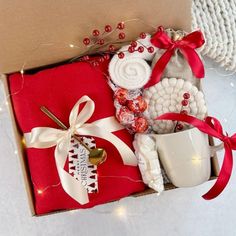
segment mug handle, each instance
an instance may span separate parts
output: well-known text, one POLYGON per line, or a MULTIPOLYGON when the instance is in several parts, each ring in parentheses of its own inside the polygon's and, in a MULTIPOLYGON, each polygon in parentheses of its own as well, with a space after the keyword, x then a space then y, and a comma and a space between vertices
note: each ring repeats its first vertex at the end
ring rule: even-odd
POLYGON ((215 155, 217 151, 219 151, 223 149, 224 147, 224 143, 223 142, 217 145, 211 146, 209 146, 210 148, 210 153, 211 157, 215 155))

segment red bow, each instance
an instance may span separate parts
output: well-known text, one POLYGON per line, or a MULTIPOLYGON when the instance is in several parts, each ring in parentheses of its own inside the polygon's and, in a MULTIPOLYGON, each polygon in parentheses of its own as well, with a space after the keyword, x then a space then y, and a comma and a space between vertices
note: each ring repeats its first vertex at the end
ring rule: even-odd
POLYGON ((223 163, 218 177, 213 187, 205 194, 202 197, 207 200, 210 200, 218 196, 224 189, 228 183, 232 172, 233 164, 233 157, 232 150, 236 150, 236 134, 229 137, 227 133, 224 135, 222 127, 220 123, 216 118, 212 117, 206 117, 205 121, 200 120, 195 117, 183 114, 175 113, 167 113, 157 118, 157 120, 172 120, 185 122, 190 124, 194 126, 203 132, 213 137, 220 139, 224 143, 224 147, 225 151, 223 163))
POLYGON ((194 49, 201 47, 205 42, 201 31, 196 31, 189 34, 184 37, 180 40, 174 41, 165 33, 163 27, 159 27, 159 30, 153 35, 151 39, 151 43, 156 47, 162 49, 166 49, 165 53, 160 57, 153 69, 149 82, 144 87, 147 88, 154 85, 160 81, 163 72, 166 66, 174 52, 178 48, 188 62, 190 66, 195 77, 200 78, 204 78, 204 67, 202 61, 197 53, 194 49))

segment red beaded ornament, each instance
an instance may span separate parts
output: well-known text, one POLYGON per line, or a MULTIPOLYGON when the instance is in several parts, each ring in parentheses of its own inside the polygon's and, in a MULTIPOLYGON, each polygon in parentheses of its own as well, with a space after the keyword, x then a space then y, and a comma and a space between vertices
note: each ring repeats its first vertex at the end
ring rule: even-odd
POLYGON ((118 55, 119 58, 122 59, 124 58, 125 54, 123 52, 119 52, 118 55))
POLYGON ((105 43, 104 39, 99 39, 98 42, 99 45, 103 45, 105 43))
POLYGON ((143 46, 139 46, 138 48, 138 52, 142 53, 144 51, 144 47, 143 46))
POLYGON ((119 30, 123 30, 125 27, 125 26, 124 22, 119 22, 121 23, 118 23, 117 27, 119 30))
POLYGON ((100 33, 99 30, 95 29, 94 31, 93 29, 93 36, 96 36, 94 37, 99 36, 100 33))
POLYGON ((103 55, 103 56, 105 60, 109 60, 110 59, 110 55, 108 54, 107 54, 103 55))
POLYGON ((125 40, 125 34, 126 33, 123 32, 119 33, 119 39, 123 40, 124 38, 125 40))
POLYGON ((137 42, 136 41, 132 41, 130 45, 135 48, 137 46, 137 42))
POLYGON ((109 50, 110 52, 114 52, 115 50, 115 46, 113 45, 109 45, 109 50))
POLYGON ((145 39, 146 37, 146 33, 142 32, 141 34, 140 32, 140 37, 141 39, 145 39))
POLYGON ((135 48, 132 46, 129 46, 128 50, 131 54, 132 53, 135 51, 135 48))
POLYGON ((90 39, 89 38, 85 38, 84 37, 83 42, 85 45, 89 45, 90 43, 90 39))
POLYGON ((184 93, 183 96, 184 99, 189 99, 190 98, 190 94, 188 93, 184 93))
POLYGON ((112 27, 110 25, 106 25, 105 28, 105 32, 111 32, 112 31, 112 27))
POLYGON ((180 123, 178 125, 177 123, 176 129, 179 130, 183 130, 184 126, 180 123))
POLYGON ((181 103, 182 105, 183 106, 187 106, 189 102, 187 101, 189 100, 185 99, 184 100, 183 99, 181 103))
POLYGON ((149 48, 148 46, 148 51, 149 53, 153 53, 154 51, 154 47, 150 46, 149 48))

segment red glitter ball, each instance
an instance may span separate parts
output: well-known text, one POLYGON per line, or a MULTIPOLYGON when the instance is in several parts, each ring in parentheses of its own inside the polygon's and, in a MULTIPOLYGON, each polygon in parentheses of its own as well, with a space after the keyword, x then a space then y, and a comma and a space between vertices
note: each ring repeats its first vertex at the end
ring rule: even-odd
POLYGON ((115 46, 113 45, 109 45, 109 50, 110 52, 114 52, 115 50, 115 46))
POLYGON ((153 53, 154 51, 154 47, 150 46, 149 48, 148 46, 148 51, 149 53, 153 53))
POLYGON ((187 110, 183 110, 179 113, 182 114, 188 115, 186 114, 188 114, 187 110))
POLYGON ((184 101, 183 99, 181 103, 182 105, 183 106, 187 106, 188 104, 188 100, 184 99, 184 101))
POLYGON ((147 103, 146 102, 142 97, 143 96, 138 96, 138 97, 132 100, 129 100, 127 103, 128 108, 135 113, 141 113, 145 111, 147 107, 147 103))
POLYGON ((121 88, 117 90, 114 95, 115 99, 116 99, 118 100, 119 104, 124 105, 126 104, 127 100, 128 91, 125 89, 121 88))
POLYGON ((93 36, 99 36, 100 33, 99 30, 95 29, 94 31, 93 29, 93 36))
POLYGON ((131 54, 132 53, 135 51, 135 48, 132 46, 129 46, 128 50, 131 54))
POLYGON ((103 56, 105 60, 109 60, 110 59, 110 55, 108 54, 107 54, 103 55, 103 56))
POLYGON ((182 130, 184 128, 182 124, 180 122, 176 127, 177 130, 182 130))
POLYGON ((111 32, 112 31, 112 27, 110 25, 106 25, 105 28, 105 32, 111 32))
POLYGON ((145 39, 146 37, 146 33, 142 32, 141 34, 140 32, 140 38, 145 39))
POLYGON ((127 108, 127 107, 124 106, 119 109, 116 115, 116 116, 119 122, 124 125, 132 124, 134 121, 134 113, 127 108))
POLYGON ((136 41, 132 41, 130 45, 135 48, 137 46, 137 42, 136 41))
POLYGON ((90 39, 89 38, 85 38, 84 37, 83 42, 85 45, 89 45, 90 43, 90 39))
POLYGON ((138 48, 138 52, 142 53, 144 51, 144 47, 143 46, 139 46, 138 48))
POLYGON ((103 45, 105 41, 103 40, 105 39, 99 39, 98 42, 99 45, 103 45))
POLYGON ((125 54, 123 52, 119 52, 118 55, 119 58, 122 59, 124 58, 125 54))
POLYGON ((184 99, 189 99, 190 98, 190 94, 188 93, 184 93, 183 96, 184 99))
POLYGON ((120 22, 119 24, 118 22, 117 28, 121 30, 125 28, 125 26, 124 22, 120 22))
POLYGON ((87 55, 86 55, 82 57, 83 62, 84 61, 88 61, 89 60, 89 56, 87 55))
POLYGON ((120 33, 119 34, 119 39, 122 39, 120 40, 125 39, 125 34, 126 33, 122 32, 120 33))
POLYGON ((146 131, 148 127, 148 123, 146 119, 142 117, 136 117, 133 125, 132 126, 133 129, 135 131, 133 132, 142 133, 146 131))

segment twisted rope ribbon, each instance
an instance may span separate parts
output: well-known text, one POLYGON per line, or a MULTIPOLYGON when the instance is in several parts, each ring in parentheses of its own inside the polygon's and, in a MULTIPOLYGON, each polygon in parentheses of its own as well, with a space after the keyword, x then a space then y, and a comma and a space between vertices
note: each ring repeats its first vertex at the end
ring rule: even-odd
POLYGON ((195 31, 185 36, 180 40, 173 41, 164 31, 163 27, 159 27, 158 31, 153 35, 151 39, 151 43, 156 47, 162 49, 166 49, 165 53, 161 56, 155 65, 152 72, 149 82, 144 87, 147 88, 152 86, 159 82, 164 71, 169 61, 174 53, 176 49, 179 49, 183 56, 185 57, 189 64, 195 77, 199 78, 203 78, 205 73, 203 64, 198 54, 195 49, 200 47, 205 43, 203 35, 200 31, 195 31))
POLYGON ((94 113, 96 103, 87 96, 82 96, 74 106, 70 112, 69 121, 70 126, 67 131, 48 127, 37 127, 32 129, 30 133, 24 133, 27 148, 49 148, 55 146, 55 157, 56 165, 63 189, 69 195, 75 200, 81 204, 85 204, 89 202, 88 194, 86 188, 82 184, 80 180, 77 180, 64 170, 64 168, 69 150, 69 146, 71 138, 74 134, 85 135, 97 137, 107 140, 115 146, 120 154, 124 164, 133 166, 137 166, 137 160, 132 150, 128 146, 112 133, 125 128, 116 121, 115 117, 109 117, 98 120, 92 123, 86 123, 94 113), (82 103, 86 103, 83 108, 79 113, 79 108, 82 103))
POLYGON ((215 183, 211 189, 207 193, 202 196, 204 199, 209 200, 213 199, 219 195, 224 189, 227 185, 231 175, 233 166, 233 157, 232 150, 236 150, 236 133, 229 138, 227 132, 225 136, 223 131, 222 126, 219 121, 215 118, 210 116, 206 117, 204 121, 200 120, 195 117, 183 114, 175 113, 166 113, 157 118, 157 120, 167 120, 180 121, 188 123, 199 129, 201 131, 211 136, 219 139, 223 142, 225 151, 223 163, 218 177, 215 183))

